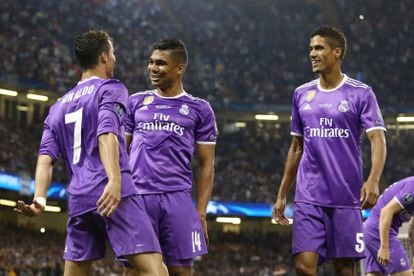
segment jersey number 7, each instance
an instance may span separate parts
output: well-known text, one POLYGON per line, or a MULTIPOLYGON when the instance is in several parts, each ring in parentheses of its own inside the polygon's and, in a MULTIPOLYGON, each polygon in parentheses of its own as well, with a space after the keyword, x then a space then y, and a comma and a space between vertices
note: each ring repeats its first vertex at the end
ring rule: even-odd
POLYGON ((82 127, 82 120, 83 108, 81 108, 73 112, 65 114, 65 124, 67 124, 74 123, 73 144, 73 164, 77 164, 79 162, 81 153, 81 146, 82 138, 81 133, 82 127))

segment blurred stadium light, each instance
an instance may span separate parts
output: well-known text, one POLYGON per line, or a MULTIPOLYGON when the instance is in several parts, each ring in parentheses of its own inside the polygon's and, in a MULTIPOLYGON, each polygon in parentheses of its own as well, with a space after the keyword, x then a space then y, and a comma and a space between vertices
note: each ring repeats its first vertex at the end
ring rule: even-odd
POLYGON ((0 205, 5 206, 11 207, 15 207, 17 204, 16 202, 11 200, 5 199, 0 199, 0 205))
POLYGON ((414 122, 414 116, 398 116, 396 119, 397 122, 414 122))
POLYGON ((271 121, 275 121, 279 120, 279 116, 275 114, 256 114, 255 117, 256 120, 262 120, 271 121))
POLYGON ((0 93, 1 95, 12 96, 14 97, 18 95, 18 92, 14 90, 4 89, 0 88, 0 93))
POLYGON ((49 96, 40 95, 38 94, 28 93, 26 97, 29 99, 38 101, 47 102, 49 98, 47 97, 49 96))
POLYGON ((217 217, 216 220, 216 222, 220 223, 224 223, 239 224, 241 223, 241 219, 238 217, 217 217))

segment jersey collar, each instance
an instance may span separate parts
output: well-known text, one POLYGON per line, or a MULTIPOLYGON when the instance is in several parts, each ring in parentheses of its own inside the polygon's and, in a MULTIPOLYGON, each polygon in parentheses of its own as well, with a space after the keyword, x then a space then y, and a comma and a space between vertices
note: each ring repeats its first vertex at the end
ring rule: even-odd
POLYGON ((325 89, 320 86, 320 79, 317 80, 317 86, 319 91, 324 92, 331 92, 336 90, 342 86, 346 81, 348 78, 349 77, 345 74, 342 75, 344 76, 341 82, 335 87, 331 89, 325 89))
POLYGON ((165 99, 175 99, 183 96, 187 94, 187 92, 183 90, 180 94, 177 95, 172 97, 168 97, 160 95, 156 89, 155 88, 154 93, 159 97, 165 99))
POLYGON ((93 79, 102 79, 96 76, 92 76, 92 77, 82 80, 78 82, 78 85, 84 83, 93 79))

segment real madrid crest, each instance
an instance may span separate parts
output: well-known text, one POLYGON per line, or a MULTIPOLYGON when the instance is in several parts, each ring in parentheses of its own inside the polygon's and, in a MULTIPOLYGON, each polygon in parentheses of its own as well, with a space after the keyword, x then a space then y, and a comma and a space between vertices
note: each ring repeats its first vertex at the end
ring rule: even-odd
POLYGON ((406 266, 406 262, 404 258, 402 258, 401 257, 400 262, 401 267, 402 267, 406 266))
POLYGON ((306 95, 305 99, 307 102, 311 102, 315 96, 316 94, 316 90, 309 90, 306 95))
POLYGON ((143 101, 143 105, 147 105, 151 104, 154 100, 154 96, 146 96, 143 101))
POLYGON ((189 109, 188 105, 184 104, 182 105, 181 106, 179 110, 179 113, 183 115, 188 115, 189 113, 189 109))
POLYGON ((341 112, 347 112, 349 110, 349 106, 348 101, 344 100, 342 100, 338 107, 338 111, 341 112))

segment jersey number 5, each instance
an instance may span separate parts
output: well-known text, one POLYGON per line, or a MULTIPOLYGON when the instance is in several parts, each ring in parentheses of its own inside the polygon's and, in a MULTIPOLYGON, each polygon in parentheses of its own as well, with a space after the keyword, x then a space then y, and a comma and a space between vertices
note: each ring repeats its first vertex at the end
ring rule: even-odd
POLYGON ((365 244, 363 238, 363 233, 356 233, 356 238, 355 251, 359 253, 362 253, 363 252, 365 248, 365 244))
POLYGON ((79 162, 81 153, 81 146, 82 138, 81 134, 82 126, 82 120, 83 108, 81 108, 73 112, 65 114, 65 124, 67 124, 74 123, 73 144, 73 164, 77 164, 79 162))

